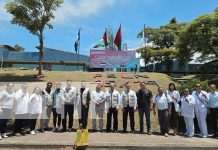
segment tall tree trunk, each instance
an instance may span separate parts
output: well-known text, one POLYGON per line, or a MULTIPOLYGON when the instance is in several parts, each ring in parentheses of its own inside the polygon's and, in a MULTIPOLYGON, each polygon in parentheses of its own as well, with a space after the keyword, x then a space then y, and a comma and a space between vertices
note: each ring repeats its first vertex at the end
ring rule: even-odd
POLYGON ((165 63, 166 71, 168 76, 169 75, 170 77, 171 71, 171 67, 173 62, 169 59, 171 58, 168 58, 165 63))
POLYGON ((42 70, 43 64, 42 59, 43 61, 44 46, 43 40, 43 36, 42 32, 40 32, 39 43, 40 41, 39 52, 39 64, 38 75, 42 75, 42 70))

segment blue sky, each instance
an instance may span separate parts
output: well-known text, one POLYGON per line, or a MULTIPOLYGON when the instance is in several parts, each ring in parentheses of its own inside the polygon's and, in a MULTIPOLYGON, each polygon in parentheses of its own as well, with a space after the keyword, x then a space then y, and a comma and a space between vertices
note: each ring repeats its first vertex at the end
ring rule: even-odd
MULTIPOLYGON (((218 5, 218 0, 65 0, 64 4, 58 10, 56 13, 56 18, 52 21, 54 25, 54 29, 45 31, 44 34, 45 42, 45 46, 48 47, 62 50, 74 52, 73 44, 79 28, 80 27, 82 28, 81 33, 81 45, 80 52, 83 54, 89 54, 89 50, 100 40, 106 28, 110 25, 114 32, 118 30, 120 23, 122 27, 123 36, 122 40, 127 43, 129 49, 135 49, 141 45, 141 39, 136 38, 138 32, 143 29, 143 24, 150 27, 159 27, 159 26, 167 23, 171 18, 176 17, 179 22, 188 22, 200 15, 212 12, 218 5)), ((25 28, 10 24, 11 17, 4 11, 4 6, 7 0, 0 0, 0 44, 6 44, 14 46, 16 44, 23 46, 28 51, 36 51, 35 46, 39 45, 37 37, 29 33, 25 28)))

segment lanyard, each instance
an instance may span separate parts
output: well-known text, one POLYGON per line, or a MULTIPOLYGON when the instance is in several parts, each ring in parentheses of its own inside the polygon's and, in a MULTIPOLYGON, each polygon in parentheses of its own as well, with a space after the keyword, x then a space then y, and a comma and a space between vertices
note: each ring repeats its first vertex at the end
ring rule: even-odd
POLYGON ((206 106, 207 106, 207 102, 205 103, 199 96, 200 92, 198 95, 197 93, 199 92, 196 92, 196 95, 197 97, 201 102, 203 104, 206 106))

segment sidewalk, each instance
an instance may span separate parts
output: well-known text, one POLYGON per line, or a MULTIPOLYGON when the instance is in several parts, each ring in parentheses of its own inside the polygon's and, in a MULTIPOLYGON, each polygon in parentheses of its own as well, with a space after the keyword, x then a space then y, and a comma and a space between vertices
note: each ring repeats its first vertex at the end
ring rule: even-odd
MULTIPOLYGON (((112 149, 158 149, 162 148, 167 149, 207 149, 218 149, 218 139, 214 139, 210 138, 204 139, 197 137, 191 138, 187 138, 180 136, 170 136, 167 138, 162 136, 156 135, 151 135, 151 136, 144 134, 135 134, 127 133, 129 134, 113 133, 95 133, 89 133, 89 149, 103 149, 107 150, 112 149)), ((11 137, 0 141, 0 149, 16 149, 14 148, 23 149, 60 149, 66 147, 72 147, 76 136, 75 132, 70 133, 66 132, 67 133, 60 133, 46 132, 44 133, 39 133, 35 136, 27 134, 26 136, 16 137, 11 137)))

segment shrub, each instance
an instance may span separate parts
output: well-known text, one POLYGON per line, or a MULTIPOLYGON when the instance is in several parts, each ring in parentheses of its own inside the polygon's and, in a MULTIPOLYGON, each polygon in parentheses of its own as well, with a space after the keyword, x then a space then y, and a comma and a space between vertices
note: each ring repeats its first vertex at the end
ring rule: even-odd
POLYGON ((195 87, 197 83, 200 83, 202 85, 202 89, 206 91, 210 90, 209 89, 208 82, 207 80, 203 81, 201 81, 201 80, 197 78, 195 78, 191 79, 191 80, 187 82, 182 82, 180 85, 179 87, 178 85, 178 89, 181 94, 183 94, 183 90, 186 88, 188 88, 190 91, 191 94, 196 88, 195 87))

